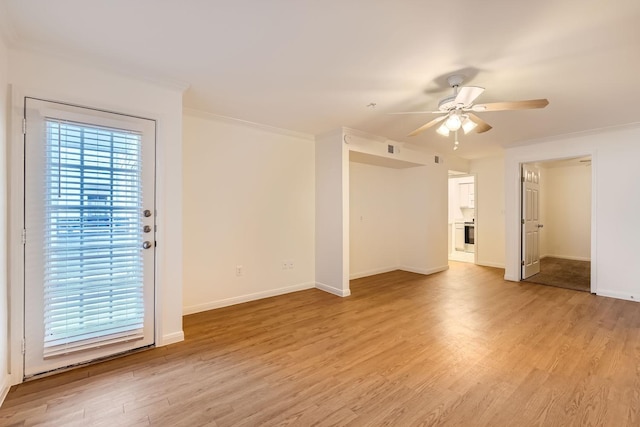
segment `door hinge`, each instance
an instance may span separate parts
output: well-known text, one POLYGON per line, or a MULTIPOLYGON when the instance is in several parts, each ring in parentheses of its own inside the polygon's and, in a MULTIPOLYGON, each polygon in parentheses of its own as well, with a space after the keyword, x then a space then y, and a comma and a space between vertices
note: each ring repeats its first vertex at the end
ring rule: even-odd
POLYGON ((525 225, 523 224, 525 224, 525 219, 521 219, 521 224, 525 225))
POLYGON ((25 355, 26 353, 26 341, 23 337, 21 345, 21 349, 22 355, 25 355))
POLYGON ((525 181, 525 177, 523 176, 521 176, 521 182, 524 183, 525 181))
POLYGON ((22 244, 25 245, 26 243, 26 229, 23 229, 21 235, 22 240, 22 244))
POLYGON ((521 262, 522 267, 523 266, 525 265, 525 261, 523 259, 521 262))
POLYGON ((26 135, 27 127, 27 122, 26 118, 23 118, 22 125, 22 131, 23 135, 26 135))

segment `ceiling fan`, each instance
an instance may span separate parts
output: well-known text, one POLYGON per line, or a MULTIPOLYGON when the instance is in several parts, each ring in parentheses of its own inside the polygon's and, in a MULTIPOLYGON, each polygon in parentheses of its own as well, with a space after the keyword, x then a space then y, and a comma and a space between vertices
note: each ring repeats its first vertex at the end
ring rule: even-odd
POLYGON ((508 101, 480 104, 472 104, 475 100, 485 89, 481 87, 473 86, 459 87, 464 80, 464 75, 452 75, 446 80, 453 89, 453 95, 447 97, 440 100, 438 106, 438 111, 421 111, 394 113, 392 114, 442 114, 413 131, 407 136, 415 136, 439 123, 443 122, 436 132, 447 137, 451 131, 456 133, 456 141, 453 149, 457 149, 457 133, 460 128, 466 134, 472 131, 482 133, 492 129, 490 125, 476 115, 475 112, 515 110, 542 108, 548 105, 548 99, 540 99, 516 101, 508 101))

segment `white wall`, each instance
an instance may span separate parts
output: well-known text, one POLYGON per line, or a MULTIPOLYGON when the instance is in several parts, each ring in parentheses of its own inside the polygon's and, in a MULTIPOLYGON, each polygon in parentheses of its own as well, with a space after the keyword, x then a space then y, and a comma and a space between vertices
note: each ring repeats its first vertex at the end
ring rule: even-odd
MULTIPOLYGON (((31 52, 12 50, 9 57, 9 81, 13 86, 13 91, 23 96, 31 96, 141 116, 157 120, 157 186, 158 233, 156 291, 158 318, 156 336, 156 345, 163 345, 182 340, 182 177, 182 89, 166 87, 88 66, 31 52)), ((12 354, 17 356, 11 361, 16 373, 22 371, 17 355, 22 328, 18 317, 12 315, 12 354)), ((20 292, 19 259, 11 259, 11 265, 16 267, 11 270, 12 292, 11 308, 21 307, 20 292)), ((11 223, 9 236, 12 253, 20 253, 20 225, 11 223)), ((12 122, 19 125, 23 100, 15 95, 12 104, 12 122)), ((20 204, 18 179, 10 184, 13 192, 11 196, 12 216, 20 204)), ((19 159, 20 134, 16 131, 12 135, 12 158, 19 159)), ((15 375, 12 380, 21 381, 21 375, 15 375)))
POLYGON ((348 150, 344 147, 342 129, 315 138, 315 281, 316 287, 340 296, 346 296, 350 295, 348 279, 349 251, 349 214, 348 207, 349 199, 348 150))
POLYGON ((8 199, 7 176, 8 165, 7 156, 8 116, 8 107, 10 100, 8 88, 8 65, 9 57, 8 50, 0 36, 0 405, 4 399, 11 383, 9 374, 10 370, 9 363, 9 336, 8 332, 9 318, 8 284, 7 279, 8 269, 7 244, 7 227, 8 199))
POLYGON ((504 181, 504 157, 497 156, 472 160, 470 164, 470 172, 476 176, 475 212, 476 218, 476 264, 493 267, 504 268, 505 264, 505 204, 504 181))
POLYGON ((350 162, 350 277, 355 278, 400 269, 425 274, 429 274, 447 269, 447 205, 448 189, 446 168, 441 165, 427 165, 404 168, 393 168, 350 162))
POLYGON ((638 223, 634 214, 640 210, 640 199, 637 188, 637 161, 640 157, 640 125, 631 125, 626 127, 560 137, 529 145, 506 149, 505 191, 506 223, 506 268, 505 279, 518 281, 520 276, 519 259, 520 248, 519 225, 519 164, 553 159, 577 157, 592 155, 592 226, 591 231, 592 291, 602 295, 637 301, 640 297, 640 265, 637 261, 637 233, 633 231, 638 223))
POLYGON ((544 237, 544 245, 541 245, 541 256, 549 256, 561 258, 580 260, 590 260, 591 240, 591 166, 582 164, 559 167, 545 167, 543 162, 541 172, 541 184, 540 189, 542 210, 541 215, 541 222, 544 226, 540 234, 544 237))
MULTIPOLYGON (((448 179, 448 164, 455 162, 453 157, 445 157, 437 153, 387 140, 383 138, 364 134, 351 129, 345 129, 348 143, 344 145, 350 152, 375 156, 371 161, 395 167, 379 174, 376 180, 386 177, 397 176, 392 181, 397 194, 394 198, 397 206, 395 219, 391 218, 393 211, 387 211, 387 218, 381 218, 376 221, 381 223, 387 220, 398 224, 398 237, 397 268, 423 274, 431 274, 448 268, 447 251, 448 179), (394 153, 388 153, 388 144, 395 147, 394 153), (437 155, 440 163, 434 163, 437 155)), ((387 270, 391 269, 388 263, 393 256, 388 256, 384 262, 375 263, 370 257, 367 269, 371 272, 387 270)), ((378 241, 384 240, 387 229, 379 227, 376 236, 369 237, 378 241)), ((360 271, 356 263, 356 269, 351 269, 352 275, 362 276, 365 271, 360 271)), ((356 246, 350 250, 354 257, 357 252, 369 249, 356 246)), ((364 182, 359 185, 351 186, 351 190, 361 189, 364 182)), ((368 198, 376 197, 374 190, 368 189, 371 194, 368 198)), ((349 214, 352 219, 358 219, 358 214, 349 214)), ((380 195, 384 200, 389 200, 389 195, 380 195)), ((352 246, 361 242, 349 242, 352 246)), ((350 200, 361 196, 353 195, 350 200)), ((347 212, 354 207, 347 206, 347 212)), ((368 230, 375 234, 374 228, 368 230)))
POLYGON ((350 161, 349 167, 350 181, 350 265, 350 278, 357 278, 394 270, 399 268, 399 233, 402 220, 400 213, 400 170, 392 168, 372 165, 350 161))
POLYGON ((423 274, 429 274, 448 269, 448 238, 447 233, 448 201, 448 172, 446 166, 442 164, 427 163, 423 166, 401 170, 400 235, 400 261, 401 269, 423 274))
POLYGON ((312 137, 277 130, 187 110, 183 122, 183 157, 184 251, 183 255, 184 313, 192 313, 241 302, 303 289, 314 287, 314 228, 315 206, 314 171, 314 141, 312 137), (237 265, 243 265, 242 276, 236 275, 237 265))

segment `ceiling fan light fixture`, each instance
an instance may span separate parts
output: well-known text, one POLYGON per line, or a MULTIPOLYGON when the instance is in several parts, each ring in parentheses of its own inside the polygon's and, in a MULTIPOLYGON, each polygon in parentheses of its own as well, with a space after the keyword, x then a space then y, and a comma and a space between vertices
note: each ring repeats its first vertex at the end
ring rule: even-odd
POLYGON ((462 124, 462 120, 457 112, 453 112, 453 113, 449 115, 449 116, 445 122, 446 127, 451 131, 455 132, 456 131, 460 128, 462 124))
POLYGON ((466 117, 464 121, 462 123, 462 128, 464 132, 464 134, 466 134, 470 132, 476 128, 477 124, 471 120, 467 117, 466 117))
POLYGON ((491 130, 492 126, 473 113, 476 112, 535 109, 546 107, 550 102, 546 99, 536 99, 516 101, 503 101, 484 104, 474 104, 475 100, 484 92, 485 88, 477 86, 460 87, 465 77, 461 75, 448 76, 447 81, 453 90, 453 94, 442 99, 438 103, 438 111, 414 111, 395 113, 391 114, 438 114, 439 116, 429 121, 407 135, 415 136, 430 128, 438 126, 436 130, 438 134, 447 137, 452 132, 456 132, 461 129, 466 134, 472 131, 480 134, 491 130))
POLYGON ((444 123, 438 127, 436 131, 439 134, 445 137, 448 137, 450 132, 448 126, 447 128, 446 123, 444 123))

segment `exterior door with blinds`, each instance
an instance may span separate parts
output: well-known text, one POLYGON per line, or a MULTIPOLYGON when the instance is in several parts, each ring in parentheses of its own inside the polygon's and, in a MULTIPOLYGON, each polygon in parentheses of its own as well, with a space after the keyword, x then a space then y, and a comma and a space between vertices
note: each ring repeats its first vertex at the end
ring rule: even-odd
POLYGON ((24 375, 28 377, 154 344, 155 184, 155 121, 25 97, 25 196, 24 200, 25 310, 24 375))

